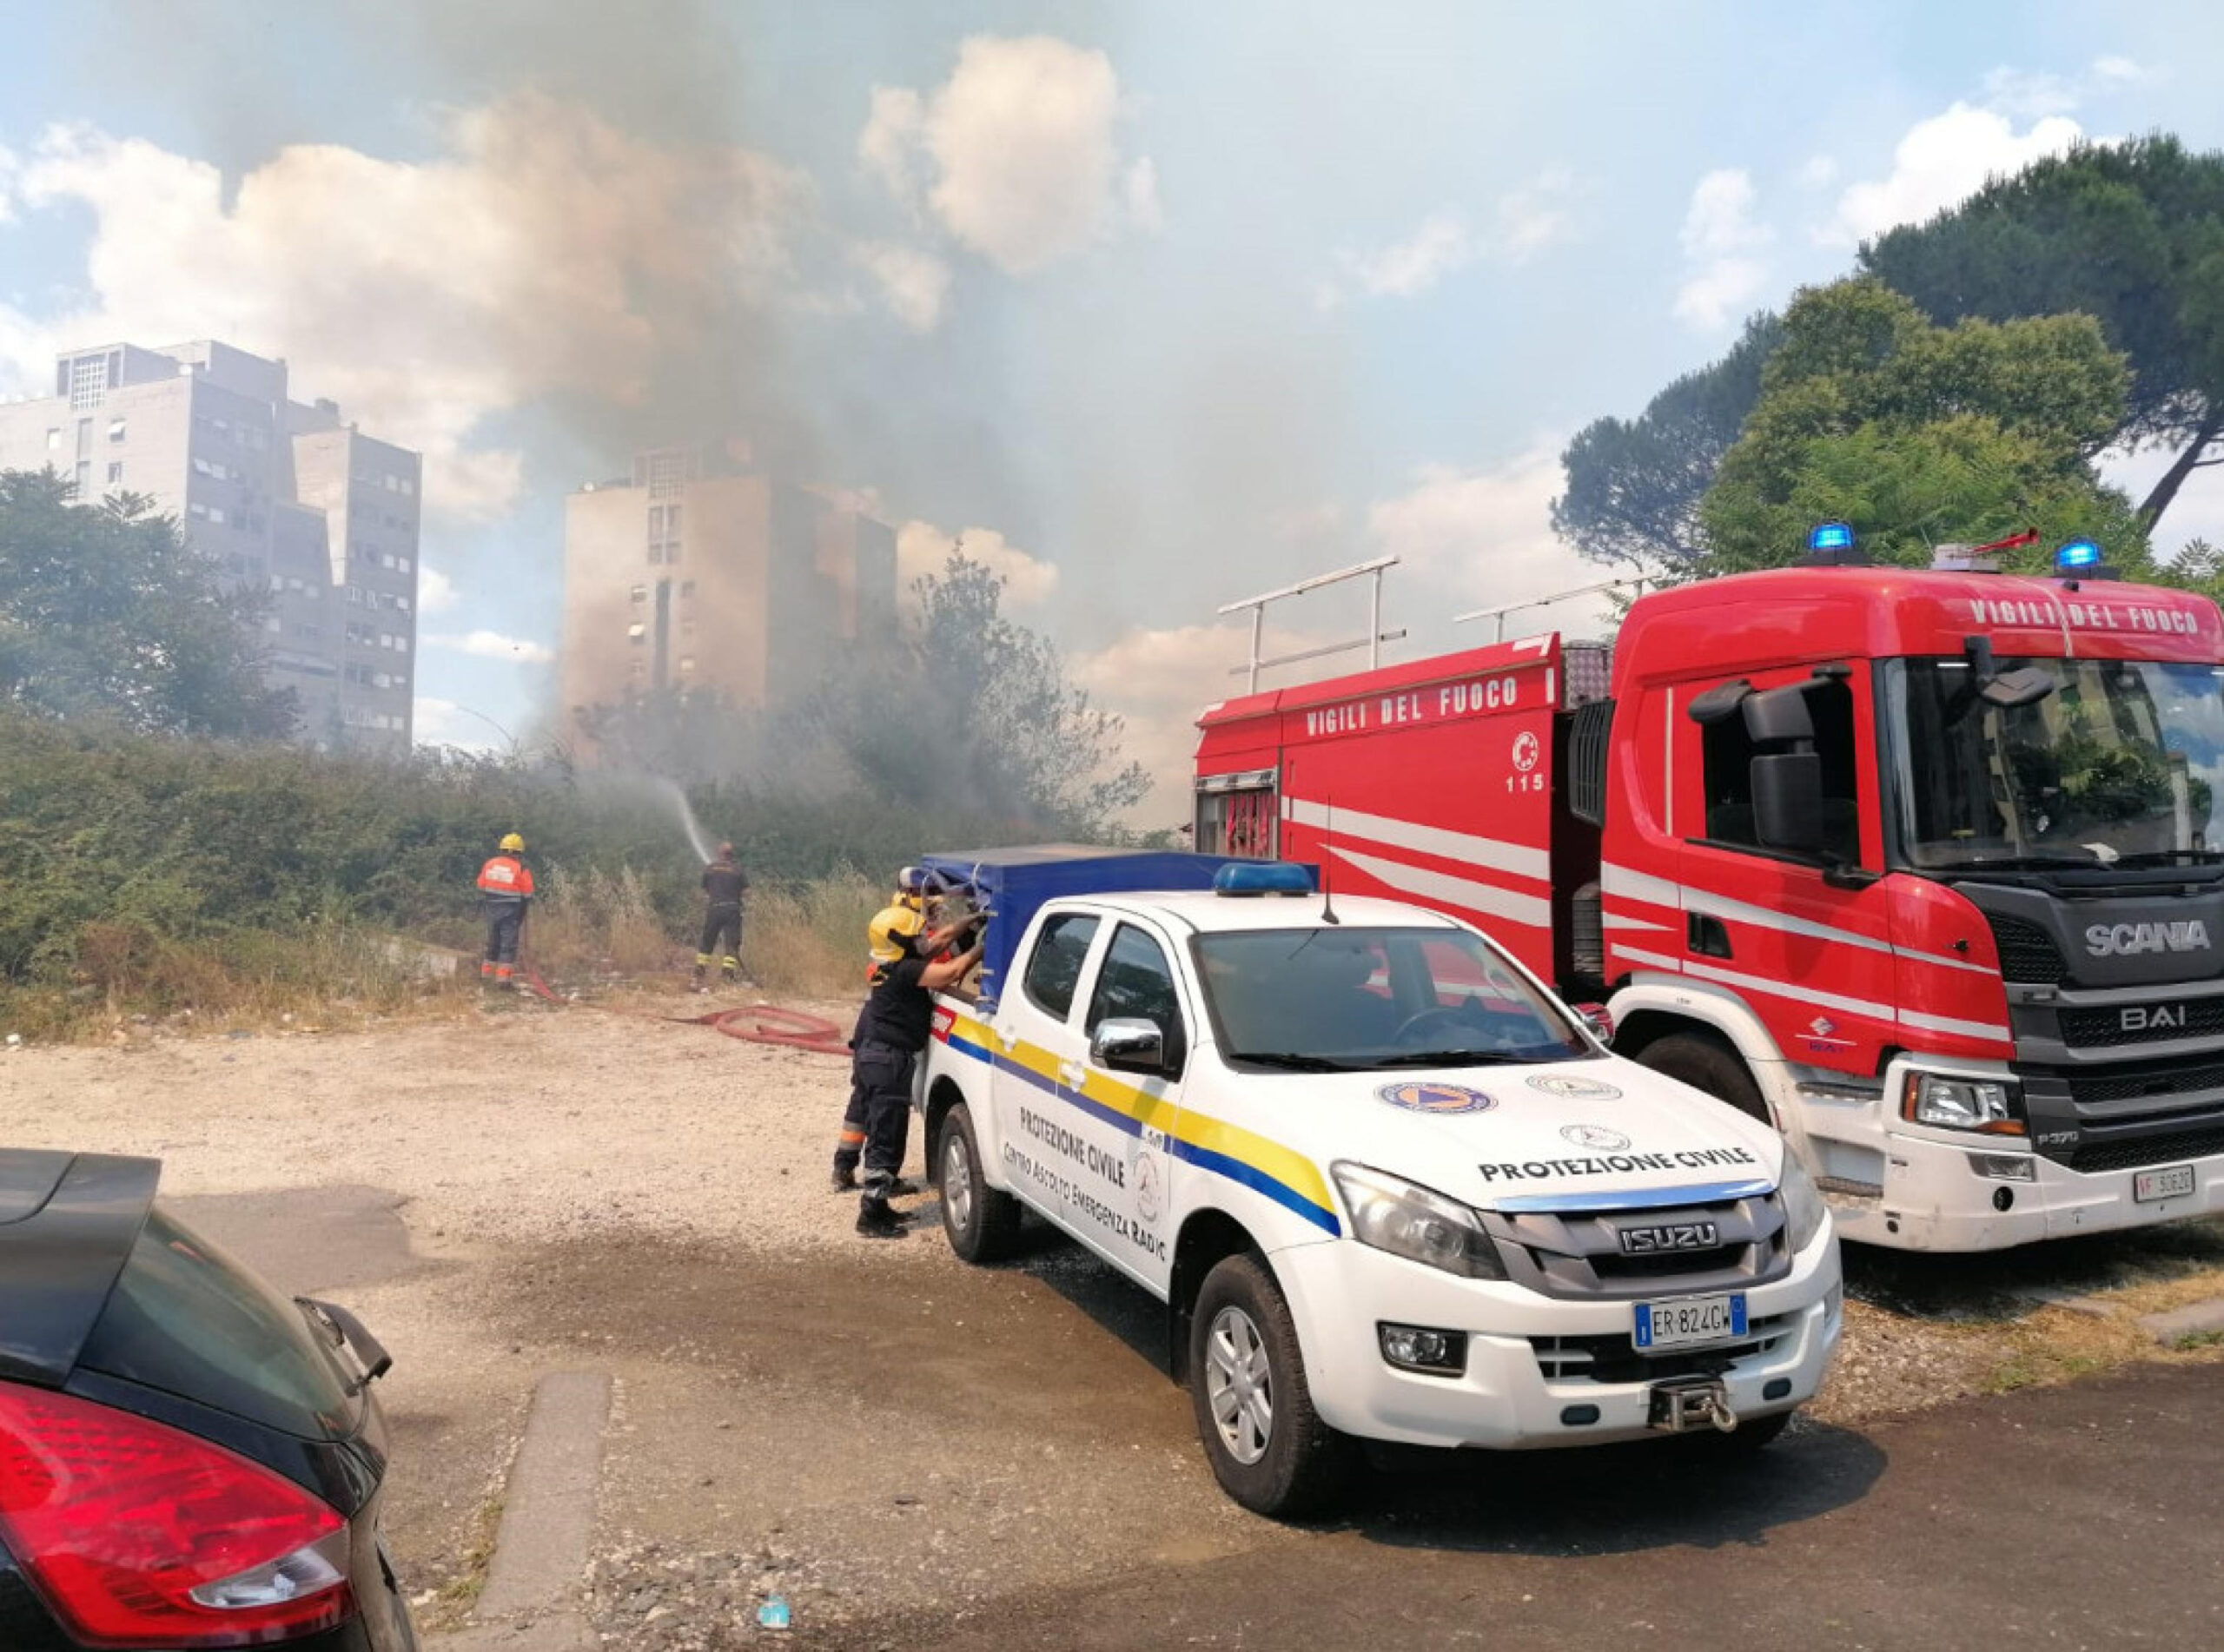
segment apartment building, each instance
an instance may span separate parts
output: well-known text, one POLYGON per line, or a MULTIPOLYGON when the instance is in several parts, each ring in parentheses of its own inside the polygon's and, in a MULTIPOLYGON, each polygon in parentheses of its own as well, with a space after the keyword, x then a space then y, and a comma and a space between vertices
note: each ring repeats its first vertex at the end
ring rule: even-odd
POLYGON ((268 591, 267 637, 272 681, 297 691, 302 739, 321 746, 407 751, 412 737, 422 466, 418 454, 359 433, 328 400, 303 405, 290 399, 287 367, 211 340, 156 350, 122 343, 72 352, 57 359, 52 395, 0 406, 0 470, 49 467, 74 480, 82 501, 127 492, 146 495, 183 524, 190 542, 238 581, 268 591))
POLYGON ((570 730, 576 738, 580 711, 663 690, 719 692, 741 706, 764 707, 814 686, 834 657, 863 637, 893 637, 897 621, 894 532, 834 494, 772 477, 753 465, 744 443, 667 447, 636 455, 628 478, 583 486, 566 499, 565 630, 560 684, 570 730))

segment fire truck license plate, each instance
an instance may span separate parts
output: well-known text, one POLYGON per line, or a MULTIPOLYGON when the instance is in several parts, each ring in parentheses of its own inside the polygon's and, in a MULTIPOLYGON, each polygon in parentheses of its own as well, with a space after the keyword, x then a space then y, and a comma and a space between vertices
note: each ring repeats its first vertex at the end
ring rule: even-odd
POLYGON ((2195 1173, 2194 1166, 2187 1165, 2142 1172, 2135 1174, 2134 1194, 2135 1202, 2150 1202, 2194 1194, 2195 1188, 2195 1173))
POLYGON ((1643 1352, 1742 1338, 1747 1333, 1747 1301, 1744 1292, 1680 1298, 1656 1303, 1638 1303, 1634 1305, 1633 1345, 1643 1352))

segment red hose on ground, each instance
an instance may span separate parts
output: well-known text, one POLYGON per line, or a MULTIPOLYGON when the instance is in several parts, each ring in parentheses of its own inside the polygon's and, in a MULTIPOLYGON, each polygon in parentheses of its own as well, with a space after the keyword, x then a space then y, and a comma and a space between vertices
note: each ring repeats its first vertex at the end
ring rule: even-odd
MULTIPOLYGON (((654 1018, 679 1024, 705 1026, 736 1040, 798 1049, 845 1059, 852 1053, 837 1024, 824 1018, 764 1003, 716 1011, 692 1017, 665 1016, 654 1018)), ((530 990, 549 1003, 563 1007, 570 1002, 554 992, 534 968, 522 961, 518 972, 530 990)))

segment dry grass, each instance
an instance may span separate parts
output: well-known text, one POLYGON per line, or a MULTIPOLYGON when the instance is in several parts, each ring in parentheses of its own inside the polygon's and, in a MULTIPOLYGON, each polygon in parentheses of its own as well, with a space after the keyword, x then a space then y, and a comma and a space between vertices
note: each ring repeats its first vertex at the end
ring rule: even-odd
POLYGON ((808 883, 752 892, 742 941, 745 972, 769 992, 822 999, 852 995, 862 990, 868 923, 887 898, 883 885, 857 872, 846 872, 808 883))
POLYGON ((68 982, 17 989, 0 1001, 0 1033, 16 1033, 31 1042, 67 1042, 113 1038, 151 1028, 206 1033, 262 1029, 298 1023, 331 1028, 408 1015, 460 1013, 468 1001, 440 951, 367 927, 319 922, 289 937, 252 932, 200 942, 170 939, 131 924, 94 924, 83 931, 68 982))
POLYGON ((596 869, 575 876, 560 867, 551 867, 527 922, 526 951, 534 966, 546 975, 569 978, 633 976, 672 969, 682 963, 682 950, 659 915, 642 880, 630 867, 611 875, 596 869))

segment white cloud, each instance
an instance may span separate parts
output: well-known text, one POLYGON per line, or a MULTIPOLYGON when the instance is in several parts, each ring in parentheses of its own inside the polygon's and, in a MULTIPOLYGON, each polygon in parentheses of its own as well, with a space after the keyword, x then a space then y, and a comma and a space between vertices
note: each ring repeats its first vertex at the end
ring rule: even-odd
POLYGON ((1059 580, 1056 567, 1007 542, 1003 533, 990 528, 968 527, 956 536, 921 519, 905 522, 897 533, 898 578, 907 590, 913 580, 942 572, 949 555, 962 537, 964 554, 1005 579, 1005 598, 1014 608, 1036 606, 1049 598, 1059 580))
POLYGON ((930 333, 939 322, 953 274, 948 263, 933 254, 902 242, 877 241, 860 243, 852 249, 852 258, 877 282, 885 306, 904 326, 919 334, 930 333))
POLYGON ((2047 115, 2020 133, 2007 113, 1957 102, 1943 113, 1916 123, 1896 145, 1892 172, 1882 180, 1856 183, 1842 193, 1831 222, 1817 232, 1817 239, 1827 244, 1854 245, 1900 224, 1922 221, 1959 203, 1994 176, 2010 175, 2042 157, 2063 152, 2086 135, 2077 122, 2062 115, 2047 115))
POLYGON ((526 664, 548 664, 556 658, 554 651, 546 645, 526 639, 513 638, 491 630, 480 629, 464 633, 430 633, 420 638, 423 645, 466 654, 469 656, 526 664))
POLYGON ((469 750, 493 750, 500 746, 494 726, 448 699, 433 697, 418 697, 413 703, 413 741, 418 746, 447 746, 469 750))
POLYGON ((1122 101, 1117 77, 1107 56, 1045 35, 1016 38, 976 36, 963 42, 952 76, 928 97, 910 89, 877 87, 857 148, 861 163, 915 214, 923 206, 950 236, 1013 274, 1029 274, 1080 251, 1126 220, 1147 229, 1159 220, 1155 173, 1146 158, 1122 166, 1115 134, 1122 101))
MULTIPOLYGON (((1123 718, 1122 757, 1141 763, 1155 782, 1151 793, 1132 818, 1135 823, 1153 827, 1178 823, 1187 818, 1196 718, 1206 706, 1245 692, 1245 678, 1236 671, 1249 658, 1249 621, 1242 619, 1171 628, 1132 630, 1102 648, 1069 661, 1069 678, 1098 704, 1123 718)), ((1261 680, 1276 686, 1351 670, 1354 656, 1342 654, 1275 670, 1261 680)), ((1317 647, 1335 638, 1268 624, 1262 637, 1262 652, 1269 657, 1317 647)))
POLYGON ((1450 205, 1430 213, 1409 236, 1371 251, 1342 250, 1336 257, 1340 274, 1315 286, 1315 303, 1322 310, 1333 309, 1345 299, 1347 283, 1372 298, 1414 298, 1433 289, 1446 276, 1486 257, 1517 263, 1567 235, 1572 222, 1565 203, 1574 187, 1572 175, 1555 168, 1500 198, 1494 209, 1491 233, 1474 230, 1464 212, 1450 205))
POLYGON ((1834 156, 1825 154, 1817 154, 1808 160, 1799 170, 1799 182, 1805 187, 1817 189, 1827 188, 1837 181, 1841 170, 1839 162, 1834 156))
POLYGON ((1679 238, 1689 270, 1674 299, 1674 314, 1687 324, 1704 330, 1718 330, 1738 319, 1765 285, 1769 268, 1760 254, 1773 239, 1772 231, 1754 218, 1755 191, 1750 174, 1739 169, 1721 169, 1705 174, 1695 188, 1679 238))
POLYGON ((1373 296, 1412 297, 1433 288, 1444 275, 1473 261, 1479 248, 1460 214, 1446 208, 1429 215, 1411 237, 1359 258, 1353 270, 1362 290, 1373 296))
POLYGON ((920 192, 920 151, 924 122, 923 103, 916 89, 876 85, 871 91, 869 117, 858 138, 857 151, 861 165, 900 202, 917 211, 920 192))
POLYGON ((453 518, 486 519, 507 509, 521 486, 520 456, 479 439, 481 421, 554 390, 638 400, 660 354, 685 349, 735 302, 771 302, 790 284, 791 237, 807 217, 811 191, 801 176, 751 151, 708 146, 665 148, 624 135, 582 108, 524 93, 452 116, 432 159, 394 162, 335 145, 295 145, 238 178, 230 195, 216 166, 83 125, 50 127, 19 168, 19 208, 89 212, 88 305, 31 326, 0 315, 0 339, 24 388, 43 383, 55 350, 117 337, 157 346, 211 335, 289 363, 296 395, 334 397, 367 430, 426 453, 427 510, 453 518))
POLYGON ((453 607, 458 598, 454 585, 447 576, 427 565, 420 564, 417 574, 417 603, 419 612, 427 614, 444 612, 453 607))
POLYGON ((21 164, 12 151, 4 145, 0 145, 0 225, 5 225, 13 220, 13 195, 16 178, 21 164))
POLYGON ((1517 261, 1567 237, 1573 225, 1567 203, 1578 188, 1573 175, 1564 169, 1550 169, 1528 183, 1500 198, 1496 209, 1497 231, 1496 244, 1505 254, 1517 261))
MULTIPOLYGON (((1420 577, 1472 596, 1479 607, 1551 595, 1610 576, 1557 538, 1550 527, 1548 506, 1563 485, 1559 439, 1540 437, 1532 446, 1498 465, 1466 471, 1444 466, 1419 469, 1408 492, 1371 506, 1367 520, 1368 536, 1376 552, 1397 555, 1420 577)), ((1552 623, 1529 613, 1516 619, 1552 623)))
POLYGON ((2073 111, 2096 97, 2104 97, 2154 83, 2166 76, 2122 55, 2097 57, 2082 70, 2072 75, 2004 66, 1989 71, 1983 80, 1982 106, 2010 116, 2030 119, 2073 111))
POLYGON ((1138 157, 1126 170, 1122 183, 1123 205, 1128 221, 1141 231, 1155 235, 1164 228, 1164 215, 1158 191, 1155 163, 1149 156, 1138 157))

